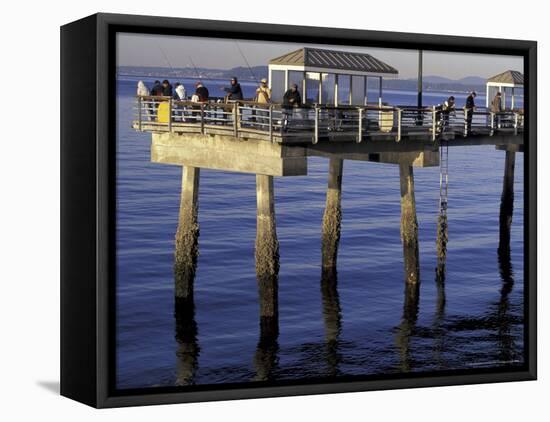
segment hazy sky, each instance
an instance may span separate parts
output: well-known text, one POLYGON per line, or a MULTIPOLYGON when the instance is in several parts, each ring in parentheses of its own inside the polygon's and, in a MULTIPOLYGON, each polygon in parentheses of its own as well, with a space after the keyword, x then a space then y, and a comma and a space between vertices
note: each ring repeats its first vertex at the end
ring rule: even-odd
MULTIPOLYGON (((251 66, 266 65, 271 59, 305 46, 369 53, 399 70, 399 78, 413 78, 417 76, 418 54, 417 50, 408 50, 337 46, 294 43, 273 42, 175 36, 139 34, 117 34, 117 65, 141 66, 186 67, 192 66, 219 69, 228 69, 239 66, 246 66, 244 56, 251 66)), ((507 70, 515 70, 523 72, 523 57, 482 54, 448 53, 424 51, 424 75, 435 75, 455 79, 471 76, 489 77, 507 70)))

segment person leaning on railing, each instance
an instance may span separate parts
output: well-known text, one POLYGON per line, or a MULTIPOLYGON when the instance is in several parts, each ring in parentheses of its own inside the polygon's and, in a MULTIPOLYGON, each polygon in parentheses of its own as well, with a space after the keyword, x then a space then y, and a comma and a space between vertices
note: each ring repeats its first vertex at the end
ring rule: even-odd
POLYGON ((441 119, 442 125, 441 130, 444 131, 448 128, 449 124, 450 116, 451 112, 455 112, 455 96, 451 96, 442 104, 441 109, 441 119))
POLYGON ((300 94, 298 90, 297 84, 293 83, 290 89, 286 91, 283 97, 282 109, 283 119, 281 129, 285 133, 288 129, 289 120, 292 118, 293 113, 293 109, 301 106, 302 102, 300 94))

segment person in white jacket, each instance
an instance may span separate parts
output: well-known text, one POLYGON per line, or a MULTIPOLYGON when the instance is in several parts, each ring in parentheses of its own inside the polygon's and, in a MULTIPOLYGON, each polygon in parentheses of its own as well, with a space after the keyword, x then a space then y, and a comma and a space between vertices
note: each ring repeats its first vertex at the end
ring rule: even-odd
MULTIPOLYGON (((139 80, 137 86, 137 96, 144 97, 142 96, 147 96, 151 95, 149 90, 142 80, 139 80)), ((151 110, 151 103, 147 100, 143 100, 142 98, 142 111, 145 111, 145 117, 146 115, 148 120, 152 120, 151 115, 152 115, 151 110)))
POLYGON ((137 95, 140 96, 148 96, 150 95, 150 91, 149 90, 142 80, 140 80, 139 82, 138 80, 137 91, 137 95))
MULTIPOLYGON (((175 84, 175 88, 174 92, 173 97, 176 101, 185 101, 187 100, 186 91, 184 85, 178 82, 175 84)), ((182 104, 177 104, 175 109, 179 110, 178 114, 182 122, 185 122, 185 118, 184 114, 185 108, 182 104)))

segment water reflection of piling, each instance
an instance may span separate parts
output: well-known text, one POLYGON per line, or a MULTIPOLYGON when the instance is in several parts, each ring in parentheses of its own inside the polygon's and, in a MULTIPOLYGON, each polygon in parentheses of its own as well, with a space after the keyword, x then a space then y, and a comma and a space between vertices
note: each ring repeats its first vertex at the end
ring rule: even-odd
POLYGON ((186 165, 183 170, 181 194, 178 226, 176 234, 175 263, 175 294, 176 298, 187 298, 192 296, 198 251, 199 224, 198 221, 198 198, 200 169, 186 165))
POLYGON ((175 298, 175 336, 178 346, 176 354, 177 358, 176 371, 176 385, 188 385, 193 384, 197 367, 199 354, 200 350, 197 339, 198 332, 197 325, 195 318, 195 308, 193 297, 184 298, 175 298))
POLYGON ((264 381, 272 378, 273 372, 277 364, 279 346, 278 345, 279 326, 278 317, 278 275, 257 275, 257 280, 259 289, 260 307, 260 335, 254 359, 254 364, 256 371, 256 375, 255 380, 260 380, 264 381))
POLYGON ((410 347, 410 343, 415 330, 419 309, 419 283, 405 283, 404 301, 402 319, 397 331, 396 340, 396 344, 400 354, 400 367, 401 371, 406 372, 410 371, 412 367, 412 361, 410 347))
POLYGON ((329 166, 328 185, 326 197, 326 205, 323 218, 322 237, 322 266, 324 271, 335 271, 336 267, 339 241, 340 240, 342 211, 341 208, 341 192, 343 168, 343 159, 335 158, 331 158, 329 162, 329 166))
POLYGON ((337 285, 337 273, 335 268, 327 269, 323 268, 321 282, 321 288, 325 333, 326 355, 326 360, 330 376, 338 375, 338 366, 340 361, 340 357, 338 351, 338 344, 341 331, 341 310, 337 285))
POLYGON ((433 325, 432 324, 434 338, 433 355, 433 361, 437 363, 440 367, 444 367, 445 365, 442 354, 445 349, 444 343, 446 336, 446 331, 444 327, 445 317, 446 296, 445 291, 445 271, 444 264, 441 272, 438 271, 439 265, 436 269, 435 285, 436 283, 436 307, 433 325))
POLYGON ((499 252, 505 252, 510 250, 510 232, 513 214, 514 190, 514 180, 515 158, 516 153, 513 151, 506 151, 504 175, 503 180, 503 189, 501 199, 500 215, 499 222, 500 229, 499 248, 499 252))
POLYGON ((277 292, 272 290, 272 286, 277 286, 277 280, 258 280, 260 287, 260 300, 262 303, 262 296, 265 301, 269 301, 273 306, 273 314, 268 316, 262 314, 260 317, 260 335, 254 358, 254 365, 256 372, 255 381, 265 381, 273 378, 273 373, 277 365, 279 345, 278 344, 278 336, 279 332, 278 321, 277 292))
POLYGON ((514 277, 512 264, 511 260, 510 237, 513 209, 513 173, 514 169, 515 153, 507 151, 503 193, 502 196, 500 222, 500 238, 498 252, 498 257, 499 271, 502 282, 500 293, 500 297, 497 309, 497 331, 499 358, 502 362, 507 362, 514 359, 514 339, 511 332, 510 302, 509 297, 512 291, 514 283, 514 277))
POLYGON ((399 165, 400 173, 401 207, 401 237, 403 245, 405 279, 407 283, 417 283, 419 280, 419 257, 418 234, 418 225, 417 221, 415 200, 413 167, 408 163, 402 161, 399 165))

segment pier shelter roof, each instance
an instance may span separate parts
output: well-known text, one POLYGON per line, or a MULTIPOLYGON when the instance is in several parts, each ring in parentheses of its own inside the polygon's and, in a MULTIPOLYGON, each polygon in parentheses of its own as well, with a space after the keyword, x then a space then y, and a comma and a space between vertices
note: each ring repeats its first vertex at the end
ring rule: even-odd
POLYGON ((286 68, 300 68, 300 70, 311 71, 323 70, 331 73, 346 74, 356 74, 374 76, 395 77, 398 73, 397 69, 370 55, 370 54, 313 48, 302 48, 273 59, 269 63, 270 67, 276 67, 272 65, 279 65, 286 68))
POLYGON ((502 93, 502 103, 504 109, 515 109, 517 104, 516 98, 517 96, 516 88, 524 89, 524 76, 521 72, 513 70, 509 70, 488 78, 486 84, 486 105, 488 108, 492 99, 496 93, 495 90, 502 93), (508 88, 510 92, 506 92, 508 88), (510 101, 507 101, 508 97, 510 101))
POLYGON ((506 71, 492 77, 487 80, 487 85, 492 86, 497 86, 516 87, 520 86, 523 87, 524 83, 524 77, 522 73, 518 71, 510 70, 506 71))
POLYGON ((382 78, 396 78, 399 70, 369 54, 345 51, 304 47, 275 58, 269 61, 269 83, 272 90, 272 101, 281 103, 284 93, 295 83, 298 87, 303 103, 307 104, 344 105, 348 106, 353 105, 362 106, 371 103, 382 104, 382 78))

